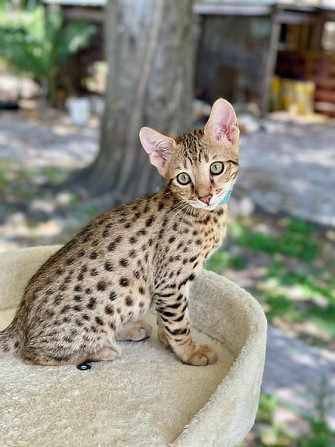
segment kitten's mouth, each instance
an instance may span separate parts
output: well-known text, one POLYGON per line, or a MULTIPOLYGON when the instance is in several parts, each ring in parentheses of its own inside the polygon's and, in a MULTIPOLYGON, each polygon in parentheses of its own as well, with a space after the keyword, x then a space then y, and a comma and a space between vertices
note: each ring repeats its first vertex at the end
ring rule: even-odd
POLYGON ((230 198, 232 193, 232 189, 228 191, 213 198, 212 196, 211 200, 207 203, 203 203, 205 202, 199 200, 191 205, 194 206, 192 207, 205 210, 209 211, 213 211, 215 209, 219 206, 224 204, 228 202, 230 198))

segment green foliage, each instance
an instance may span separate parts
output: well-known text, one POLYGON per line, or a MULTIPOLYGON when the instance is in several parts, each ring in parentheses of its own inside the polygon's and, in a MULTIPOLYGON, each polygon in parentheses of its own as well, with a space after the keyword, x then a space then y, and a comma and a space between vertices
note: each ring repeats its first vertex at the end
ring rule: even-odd
POLYGON ((333 280, 328 282, 327 285, 321 285, 320 278, 322 276, 322 272, 316 270, 312 273, 308 271, 301 270, 301 271, 295 272, 285 269, 281 261, 274 260, 271 265, 268 271, 269 277, 275 278, 278 284, 286 286, 299 285, 304 289, 306 295, 319 295, 328 299, 330 303, 335 303, 335 284, 333 280))
MULTIPOLYGON (((288 435, 285 431, 285 427, 276 426, 275 419, 275 414, 279 406, 285 405, 277 399, 276 395, 271 394, 261 393, 259 407, 256 419, 256 443, 251 445, 256 445, 259 447, 283 447, 287 446, 294 447, 333 447, 335 439, 334 433, 329 427, 326 421, 327 411, 328 411, 327 400, 328 395, 326 381, 320 388, 317 396, 316 417, 312 418, 306 414, 296 411, 300 416, 308 421, 310 426, 310 433, 298 438, 288 435)), ((296 409, 292 407, 288 408, 292 411, 296 409)))
POLYGON ((36 195, 36 189, 38 185, 34 184, 33 179, 38 178, 44 179, 44 183, 53 184, 58 184, 64 181, 67 177, 68 173, 64 172, 64 170, 58 167, 48 166, 44 167, 28 168, 21 165, 14 161, 7 160, 3 160, 0 170, 0 195, 4 200, 6 202, 18 202, 25 199, 33 199, 36 195))
POLYGON ((211 270, 219 274, 221 274, 223 270, 227 268, 232 267, 238 270, 244 268, 245 264, 245 259, 241 256, 231 256, 228 251, 221 250, 217 250, 211 257, 206 264, 206 269, 211 270))
POLYGON ((40 7, 29 13, 25 12, 15 13, 10 14, 0 11, 0 37, 1 57, 7 61, 13 69, 19 73, 31 74, 38 79, 46 76, 49 63, 50 43, 45 38, 45 32, 43 22, 43 8, 40 7), (44 42, 44 48, 41 46, 44 42))
POLYGON ((248 248, 256 252, 259 251, 263 251, 270 254, 279 253, 305 260, 312 260, 316 258, 321 250, 318 241, 313 236, 313 227, 307 223, 297 219, 292 219, 289 223, 284 233, 280 235, 276 236, 262 233, 262 232, 253 231, 236 223, 232 227, 236 242, 240 245, 248 248))
POLYGON ((40 82, 46 79, 51 83, 55 81, 55 74, 60 67, 66 63, 70 55, 79 49, 86 46, 95 30, 94 25, 84 22, 77 22, 64 26, 60 10, 51 12, 46 18, 44 12, 44 8, 40 6, 30 11, 22 11, 8 14, 5 10, 0 8, 0 44, 1 52, 0 57, 8 63, 13 70, 20 74, 28 74, 40 82))
POLYGON ((278 403, 278 399, 277 398, 274 394, 270 394, 264 393, 262 392, 260 396, 259 406, 257 416, 257 421, 265 423, 272 424, 275 411, 278 403))

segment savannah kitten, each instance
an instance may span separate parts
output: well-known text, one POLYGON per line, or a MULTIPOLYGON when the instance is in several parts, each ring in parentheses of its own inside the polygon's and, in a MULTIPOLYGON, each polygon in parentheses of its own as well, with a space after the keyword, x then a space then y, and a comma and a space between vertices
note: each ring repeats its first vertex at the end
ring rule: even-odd
POLYGON ((217 356, 209 346, 197 344, 192 337, 187 309, 189 285, 214 249, 220 246, 225 235, 227 223, 227 202, 238 173, 238 145, 239 133, 236 116, 232 107, 227 101, 220 99, 215 102, 204 130, 193 131, 174 139, 163 135, 147 127, 141 128, 140 139, 152 162, 167 182, 167 186, 156 194, 143 197, 105 213, 95 219, 44 264, 28 283, 21 304, 11 325, 0 334, 0 357, 8 353, 18 353, 27 364, 48 365, 78 364, 87 361, 112 360, 121 355, 118 340, 142 340, 150 335, 151 327, 136 319, 153 305, 157 311, 160 340, 173 351, 182 362, 193 365, 205 365, 215 363, 217 356))

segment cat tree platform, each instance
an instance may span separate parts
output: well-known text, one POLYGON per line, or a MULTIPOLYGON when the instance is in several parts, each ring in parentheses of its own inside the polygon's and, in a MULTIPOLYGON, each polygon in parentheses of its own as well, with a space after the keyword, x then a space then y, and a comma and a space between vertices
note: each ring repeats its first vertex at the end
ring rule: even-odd
MULTIPOLYGON (((30 446, 43 447, 50 445, 54 447, 78 446, 139 447, 162 447, 170 445, 181 447, 208 447, 212 446, 233 447, 241 441, 252 427, 257 409, 264 362, 266 339, 266 319, 260 306, 249 294, 230 281, 213 273, 204 271, 196 280, 192 288, 189 308, 196 339, 214 346, 219 354, 218 362, 214 365, 199 367, 184 365, 170 352, 161 345, 155 329, 151 338, 142 342, 122 342, 123 353, 121 358, 113 362, 94 363, 89 371, 80 371, 74 366, 51 367, 27 366, 17 357, 0 359, 0 443, 2 447, 30 446)), ((10 323, 27 281, 44 261, 60 247, 53 246, 24 249, 0 254, 0 330, 10 323)), ((148 315, 146 319, 155 325, 154 315, 148 315)))

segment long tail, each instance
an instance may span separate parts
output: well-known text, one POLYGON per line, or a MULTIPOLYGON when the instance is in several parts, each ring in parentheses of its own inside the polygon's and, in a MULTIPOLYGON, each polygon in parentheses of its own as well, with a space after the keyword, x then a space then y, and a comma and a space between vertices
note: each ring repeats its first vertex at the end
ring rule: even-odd
POLYGON ((4 330, 0 332, 0 359, 7 355, 19 352, 22 344, 20 335, 17 331, 13 323, 4 330))

